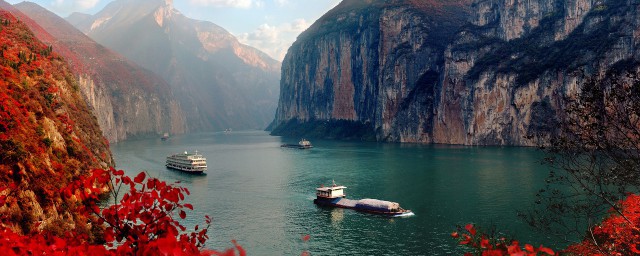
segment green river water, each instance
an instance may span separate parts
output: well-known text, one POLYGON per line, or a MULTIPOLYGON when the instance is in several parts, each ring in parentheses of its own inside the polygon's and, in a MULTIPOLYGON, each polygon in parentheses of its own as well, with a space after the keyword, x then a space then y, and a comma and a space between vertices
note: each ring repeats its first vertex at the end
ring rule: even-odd
POLYGON ((275 137, 261 131, 193 134, 172 137, 167 142, 156 139, 134 140, 113 144, 112 148, 118 169, 123 169, 131 176, 144 169, 152 176, 171 182, 178 181, 192 192, 186 200, 194 205, 195 211, 189 212, 185 224, 190 227, 204 223, 204 214, 214 218, 207 247, 221 250, 232 246, 230 241, 234 239, 246 249, 248 255, 300 255, 304 250, 314 255, 450 255, 462 252, 450 235, 456 226, 472 222, 487 227, 495 226, 525 242, 548 245, 555 239, 534 232, 515 215, 518 210, 527 210, 534 202, 536 192, 543 187, 549 169, 540 164, 542 153, 532 148, 504 147, 473 147, 434 145, 395 144, 312 140, 314 148, 307 150, 280 148, 282 143, 297 143, 298 139, 275 137), (373 198, 398 202, 403 208, 412 210, 416 216, 405 218, 389 218, 342 209, 322 208, 313 204, 315 188, 321 184, 330 185, 332 180, 346 187, 347 198, 373 198), (164 168, 165 156, 186 151, 197 150, 206 157, 209 169, 207 175, 194 176, 164 168), (311 239, 306 243, 300 238, 308 233, 311 239))

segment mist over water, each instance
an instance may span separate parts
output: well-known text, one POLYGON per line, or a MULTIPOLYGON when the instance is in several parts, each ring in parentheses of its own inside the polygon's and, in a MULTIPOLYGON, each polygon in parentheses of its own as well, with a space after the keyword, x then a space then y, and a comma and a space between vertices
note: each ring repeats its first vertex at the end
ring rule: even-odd
POLYGON ((204 223, 204 214, 214 218, 206 247, 220 250, 231 247, 231 240, 236 239, 247 251, 248 255, 298 255, 305 250, 315 255, 443 255, 461 252, 449 234, 459 225, 474 223, 487 227, 496 227, 526 243, 551 245, 555 239, 534 232, 516 216, 516 210, 527 210, 534 202, 536 193, 543 185, 549 170, 540 164, 542 153, 532 148, 389 144, 373 143, 311 140, 315 148, 308 150, 280 148, 282 143, 297 143, 297 140, 271 136, 261 131, 228 133, 204 133, 172 137, 167 142, 156 139, 127 141, 111 145, 118 169, 123 169, 131 176, 142 170, 167 182, 177 181, 192 192, 186 199, 196 207, 184 222, 189 228, 204 223), (413 210, 416 215, 408 218, 388 218, 349 210, 318 207, 312 203, 316 186, 331 184, 332 180, 347 187, 347 197, 352 199, 373 198, 398 202, 403 208, 413 210), (164 168, 165 157, 170 154, 196 150, 207 158, 208 175, 190 175, 164 168), (301 238, 308 233, 312 239, 304 243, 301 238))

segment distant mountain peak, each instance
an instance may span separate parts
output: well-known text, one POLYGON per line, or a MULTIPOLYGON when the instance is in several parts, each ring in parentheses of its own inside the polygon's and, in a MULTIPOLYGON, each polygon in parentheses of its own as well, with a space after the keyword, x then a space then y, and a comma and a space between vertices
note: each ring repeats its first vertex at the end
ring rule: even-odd
POLYGON ((154 15, 157 24, 161 27, 163 27, 165 23, 164 24, 165 19, 170 19, 173 15, 174 14, 179 13, 173 7, 170 2, 173 2, 170 0, 166 0, 167 4, 163 6, 158 7, 155 12, 154 15))
POLYGON ((78 28, 98 42, 118 52, 144 67, 160 75, 170 83, 172 91, 180 101, 180 106, 188 112, 186 117, 190 131, 198 131, 224 129, 231 127, 239 129, 265 128, 273 118, 279 93, 280 63, 256 49, 240 43, 235 37, 223 28, 213 23, 189 18, 175 9, 172 1, 160 0, 116 0, 88 19, 76 14, 69 20, 78 28))
POLYGON ((151 14, 155 19, 157 24, 162 27, 166 24, 166 20, 179 13, 173 6, 173 0, 117 0, 110 3, 101 11, 97 14, 92 16, 94 17, 91 23, 85 22, 91 18, 86 15, 74 13, 67 18, 74 26, 76 26, 85 33, 87 33, 111 26, 126 26, 146 17, 151 14))

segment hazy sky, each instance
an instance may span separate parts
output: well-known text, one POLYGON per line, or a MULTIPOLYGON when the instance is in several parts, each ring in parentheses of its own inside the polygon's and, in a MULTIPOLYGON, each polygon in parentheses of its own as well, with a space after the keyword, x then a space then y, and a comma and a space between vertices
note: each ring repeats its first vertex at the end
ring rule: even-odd
MULTIPOLYGON (((339 3, 342 0, 173 0, 176 9, 191 18, 210 21, 223 27, 236 36, 241 42, 260 49, 274 58, 281 61, 284 57, 288 48, 298 35, 325 13, 339 3)), ((66 17, 73 12, 80 12, 93 14, 99 11, 107 4, 114 0, 30 0, 48 9, 62 17, 66 17)), ((13 5, 24 0, 5 0, 13 5)))

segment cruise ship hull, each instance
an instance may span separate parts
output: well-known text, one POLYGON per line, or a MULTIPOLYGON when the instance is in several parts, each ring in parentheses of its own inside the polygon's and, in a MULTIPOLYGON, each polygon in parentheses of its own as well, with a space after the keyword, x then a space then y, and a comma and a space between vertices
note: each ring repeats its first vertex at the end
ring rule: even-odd
POLYGON ((166 165, 167 168, 184 172, 194 174, 204 174, 204 171, 202 170, 190 170, 186 168, 183 168, 178 166, 174 166, 166 165))

